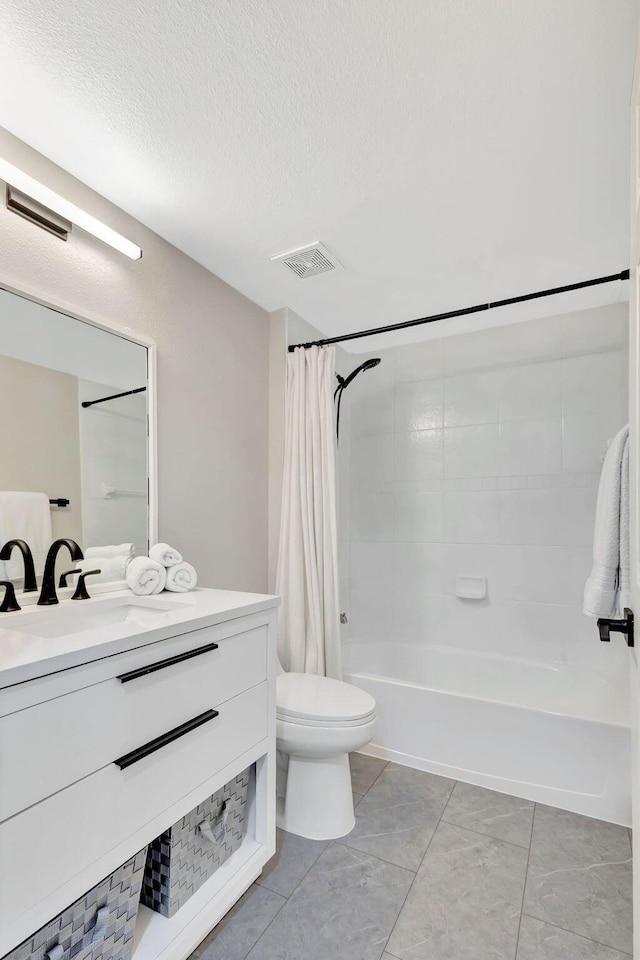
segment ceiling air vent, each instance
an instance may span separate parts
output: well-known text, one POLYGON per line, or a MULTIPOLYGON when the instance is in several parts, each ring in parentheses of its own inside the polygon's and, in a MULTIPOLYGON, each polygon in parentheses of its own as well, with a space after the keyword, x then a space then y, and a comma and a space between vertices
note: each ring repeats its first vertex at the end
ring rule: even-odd
POLYGON ((302 279, 329 272, 342 266, 335 256, 321 243, 317 242, 309 246, 291 251, 271 258, 272 262, 280 262, 298 277, 302 279))

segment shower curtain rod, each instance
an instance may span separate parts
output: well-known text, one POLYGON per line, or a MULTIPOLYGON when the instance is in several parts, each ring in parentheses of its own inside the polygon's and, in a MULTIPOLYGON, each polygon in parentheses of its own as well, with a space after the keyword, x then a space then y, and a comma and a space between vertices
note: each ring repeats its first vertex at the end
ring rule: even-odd
POLYGON ((293 344, 288 347, 289 352, 293 352, 296 348, 301 347, 307 349, 313 346, 322 346, 398 330, 451 318, 463 316, 489 310, 498 307, 510 305, 616 281, 628 280, 631 272, 627 269, 618 273, 519 296, 473 306, 412 320, 356 332, 339 336, 305 343, 293 344))
POLYGON ((81 402, 81 406, 84 408, 89 408, 94 405, 102 403, 146 391, 146 386, 144 387, 138 388, 94 400, 81 402))

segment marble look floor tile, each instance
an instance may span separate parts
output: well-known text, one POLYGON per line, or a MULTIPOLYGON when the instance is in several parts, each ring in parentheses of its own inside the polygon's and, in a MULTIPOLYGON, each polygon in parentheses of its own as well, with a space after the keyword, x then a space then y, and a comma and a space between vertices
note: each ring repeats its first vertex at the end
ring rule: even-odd
POLYGON ((277 917, 249 954, 250 960, 365 960, 379 960, 414 876, 411 872, 362 853, 334 841, 321 855, 277 917))
POLYGON ((534 807, 533 802, 521 799, 469 784, 457 782, 443 815, 443 820, 473 831, 522 846, 528 847, 530 842, 534 807))
POLYGON ((516 960, 628 960, 628 955, 527 916, 522 916, 517 956, 516 960))
POLYGON ((418 868, 438 823, 438 816, 433 814, 433 804, 429 801, 402 801, 398 803, 380 803, 375 795, 375 788, 366 795, 356 809, 356 823, 353 831, 341 840, 345 844, 415 872, 418 868))
POLYGON ((388 944, 388 952, 401 960, 475 960, 482 957, 494 960, 514 960, 528 852, 523 848, 442 822, 438 827, 388 944))
POLYGON ((523 912, 540 920, 544 920, 625 953, 632 953, 632 884, 631 851, 627 829, 622 827, 537 804, 535 815, 523 912))
POLYGON ((351 753, 349 758, 350 762, 352 787, 354 793, 364 795, 372 785, 387 765, 387 761, 382 760, 364 755, 359 753, 351 753))
POLYGON ((282 896, 254 884, 240 899, 191 956, 188 960, 243 960, 271 922, 286 901, 282 896))
POLYGON ((428 806, 432 817, 439 821, 455 785, 455 781, 401 765, 389 763, 366 796, 367 801, 375 801, 378 806, 389 805, 406 802, 421 801, 428 806))
POLYGON ((328 841, 316 841, 294 835, 278 828, 276 832, 276 854, 266 865, 261 875, 256 882, 261 885, 285 897, 289 897, 328 844, 328 841))
POLYGON ((362 800, 363 796, 362 794, 357 793, 353 792, 353 797, 354 809, 358 805, 361 800, 362 800))

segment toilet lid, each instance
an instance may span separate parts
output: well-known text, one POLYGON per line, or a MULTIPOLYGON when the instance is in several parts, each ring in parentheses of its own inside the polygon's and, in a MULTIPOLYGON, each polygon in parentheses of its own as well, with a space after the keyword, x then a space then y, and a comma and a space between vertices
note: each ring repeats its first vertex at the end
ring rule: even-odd
POLYGON ((290 719, 347 723, 361 720, 374 713, 376 705, 375 699, 369 694, 353 685, 332 679, 309 674, 285 673, 277 676, 277 690, 276 699, 278 716, 290 719))

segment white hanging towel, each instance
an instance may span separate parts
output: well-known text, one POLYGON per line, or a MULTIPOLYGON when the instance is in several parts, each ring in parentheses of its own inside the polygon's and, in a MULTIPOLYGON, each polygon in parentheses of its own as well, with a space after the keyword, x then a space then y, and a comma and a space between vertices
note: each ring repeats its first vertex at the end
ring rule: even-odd
POLYGON ((629 524, 629 460, 628 455, 629 425, 620 430, 611 443, 605 457, 600 480, 597 500, 593 549, 593 568, 585 586, 583 611, 586 615, 592 617, 621 617, 625 606, 629 605, 630 559, 629 524))
MULTIPOLYGON (((37 492, 0 491, 0 543, 3 544, 12 539, 24 539, 32 550, 37 574, 42 574, 47 551, 52 541, 51 511, 48 495, 37 492)), ((9 561, 0 561, 0 579, 17 580, 23 577, 24 569, 21 555, 16 550, 9 561)))

